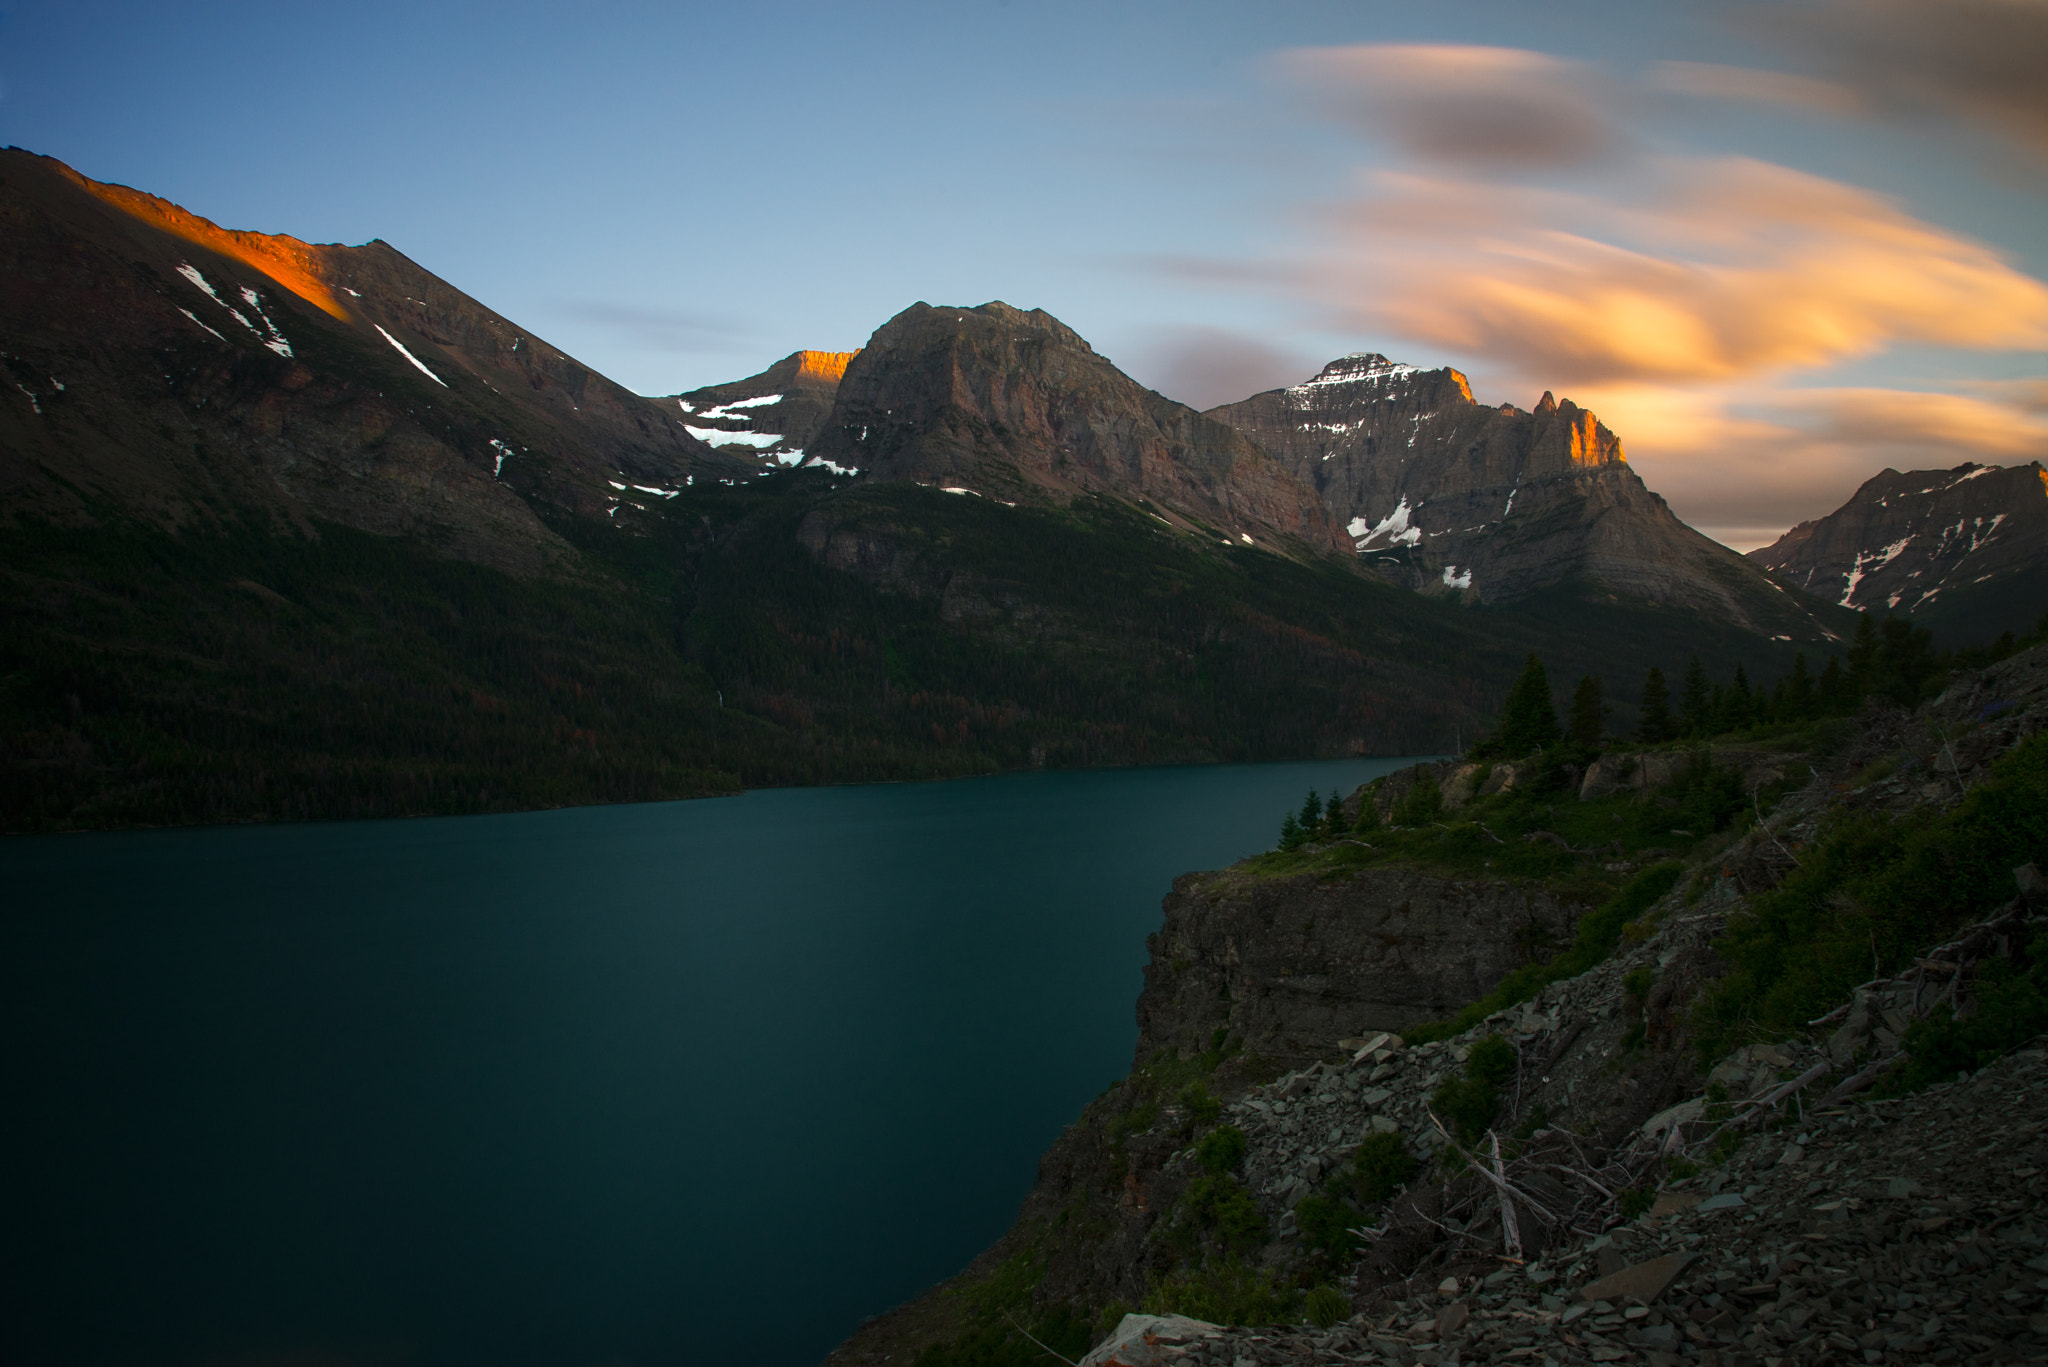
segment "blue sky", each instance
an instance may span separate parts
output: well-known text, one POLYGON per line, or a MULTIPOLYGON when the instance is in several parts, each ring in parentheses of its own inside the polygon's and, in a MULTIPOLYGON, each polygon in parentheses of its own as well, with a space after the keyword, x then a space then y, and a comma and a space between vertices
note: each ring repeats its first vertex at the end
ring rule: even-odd
POLYGON ((1708 533, 1744 546, 1833 507, 1877 468, 2031 459, 2048 452, 2048 254, 2048 9, 2037 0, 1834 0, 1766 5, 1226 3, 660 4, 615 0, 477 4, 141 4, 72 0, 0 9, 0 139, 169 198, 226 226, 352 243, 376 237, 632 388, 659 394, 747 374, 800 347, 846 350, 911 301, 1045 307, 1138 379, 1201 406, 1294 380, 1352 349, 1465 369, 1482 401, 1529 404, 1550 387, 1608 418, 1647 481, 1708 533))

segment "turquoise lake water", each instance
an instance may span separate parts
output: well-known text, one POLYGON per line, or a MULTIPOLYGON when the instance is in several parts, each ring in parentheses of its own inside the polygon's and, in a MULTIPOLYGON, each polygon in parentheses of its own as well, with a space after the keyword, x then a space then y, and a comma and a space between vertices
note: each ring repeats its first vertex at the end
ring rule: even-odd
POLYGON ((1172 877, 1271 847, 1280 818, 1311 788, 1350 787, 1411 760, 1023 774, 943 783, 760 791, 729 799, 467 818, 110 834, 0 842, 0 996, 6 1015, 0 1358, 14 1364, 507 1364, 813 1364, 861 1321, 953 1274, 1008 1226, 1047 1146, 1088 1100, 1129 1068, 1142 963, 1172 877))

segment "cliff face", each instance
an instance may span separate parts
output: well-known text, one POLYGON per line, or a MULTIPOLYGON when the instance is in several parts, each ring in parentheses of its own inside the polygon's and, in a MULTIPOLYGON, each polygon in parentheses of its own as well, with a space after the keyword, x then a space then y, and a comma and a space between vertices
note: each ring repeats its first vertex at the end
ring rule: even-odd
POLYGON ((213 520, 230 509, 262 509, 286 527, 316 516, 382 535, 424 535, 449 554, 526 572, 573 557, 530 507, 530 498, 603 516, 633 484, 673 488, 696 470, 723 472, 732 467, 647 400, 626 391, 448 285, 381 241, 354 248, 223 229, 158 197, 89 180, 55 160, 16 150, 0 152, 0 325, 8 383, 0 403, 0 482, 10 511, 78 525, 113 509, 163 526, 213 520))
POLYGON ((1259 442, 1317 494, 1330 514, 1347 528, 1353 548, 1383 573, 1424 593, 1460 589, 1469 601, 1505 601, 1575 578, 1630 598, 1703 611, 1769 634, 1802 639, 1823 637, 1822 625, 1734 552, 1685 527, 1628 467, 1620 440, 1588 411, 1546 393, 1533 411, 1477 404, 1463 375, 1451 368, 1427 371, 1366 354, 1340 358, 1306 383, 1208 411, 1259 442))
POLYGON ((1410 869, 1367 869, 1335 882, 1314 875, 1264 879, 1231 870, 1180 877, 1169 894, 1137 1007, 1140 1062, 1169 1046, 1190 1057, 1205 1050, 1217 1028, 1226 1029, 1257 1055, 1306 1063, 1342 1038, 1401 1029, 1417 1021, 1440 1017, 1482 994, 1542 946, 1568 943, 1582 906, 1539 886, 1452 879, 1410 869))
POLYGON ((1171 520, 1199 523, 1223 539, 1254 543, 1285 539, 1325 550, 1342 548, 1341 533, 1314 495, 1251 439, 1133 382, 1051 315, 994 302, 973 309, 915 305, 887 322, 847 367, 830 421, 813 448, 816 457, 881 478, 960 489, 1003 501, 1063 500, 1079 490, 1153 502, 1171 520))
POLYGON ((1865 483, 1840 509, 1818 520, 1799 524, 1770 546, 1750 552, 1750 558, 1819 597, 1853 609, 1903 612, 1961 639, 1992 636, 2001 629, 2026 630, 2048 606, 2048 473, 2039 461, 2012 467, 1965 464, 1948 471, 1883 472, 1865 483))

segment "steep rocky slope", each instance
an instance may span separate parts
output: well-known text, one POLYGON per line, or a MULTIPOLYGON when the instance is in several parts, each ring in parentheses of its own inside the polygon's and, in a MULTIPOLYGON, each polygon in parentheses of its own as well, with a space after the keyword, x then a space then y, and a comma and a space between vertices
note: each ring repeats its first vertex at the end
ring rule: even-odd
POLYGON ((527 573, 573 557, 535 511, 533 501, 602 517, 632 485, 673 489, 699 470, 726 473, 740 466, 693 439, 655 404, 623 389, 456 290, 381 241, 353 248, 225 229, 150 194, 89 180, 52 159, 13 149, 0 153, 0 355, 9 382, 0 396, 0 485, 9 519, 26 515, 73 526, 120 513, 172 528, 256 509, 278 526, 307 529, 316 517, 379 534, 420 536, 461 557, 527 573))
POLYGON ((681 393, 657 402, 675 405, 690 436, 728 454, 751 455, 769 464, 800 466, 831 412, 841 378, 856 352, 840 353, 804 350, 789 355, 755 376, 681 393))
POLYGON ((1082 491, 1150 502, 1173 525, 1198 527, 1218 540, 1339 549, 1342 535, 1314 495, 1255 443, 1228 427, 1137 385, 1051 315, 992 302, 972 309, 915 305, 886 323, 847 367, 831 418, 812 449, 817 458, 864 471, 869 479, 914 481, 1003 501, 1063 501, 1082 491))
MULTIPOLYGON (((1697 820, 1678 784, 1582 798, 1552 786, 1525 813, 1549 811, 1583 878, 1597 871, 1626 881, 1619 898, 1580 918, 1576 947, 1553 963, 1592 965, 1579 973, 1529 969, 1508 974, 1509 994, 1403 1035, 1383 1029, 1334 1037, 1366 1015, 1354 1002, 1334 1011, 1287 993, 1284 980, 1324 974, 1380 996, 1354 943, 1317 906, 1389 849, 1419 847, 1421 828, 1384 828, 1289 855, 1261 856, 1224 876, 1225 884, 1266 876, 1276 895, 1260 915, 1205 935, 1219 908, 1192 905, 1185 879, 1152 943, 1132 1078, 1110 1090, 1050 1150, 1011 1234, 953 1285, 863 1328, 831 1360, 862 1364, 929 1348, 931 1363, 1001 1361, 992 1345, 1017 1339, 1017 1325, 1092 1363, 1270 1363, 1307 1361, 1916 1362, 2032 1358, 2048 1348, 2048 1320, 2031 1269, 2048 1251, 2038 1139, 2044 1123, 2044 1053, 2023 1052, 1963 1083, 1889 1100, 1885 1080, 1936 1065, 1954 1045, 1924 1032, 1960 1003, 2006 1031, 2030 1018, 2000 995, 2015 971, 2043 975, 2035 933, 2048 924, 2048 889, 2026 854, 2048 859, 2048 647, 1958 675, 1918 714, 1874 709, 1819 751, 1727 751, 1722 766, 1688 765, 1698 789, 1725 788, 1727 807, 1768 816, 1733 820, 1717 834, 1662 829, 1697 820), (1770 982, 1758 980, 1754 1017, 1723 989, 1759 961, 1739 948, 1796 888, 1832 908, 1831 877, 1920 830, 1943 871, 1911 895, 1947 902, 1939 917, 1895 942, 1887 925, 1883 966, 1843 1001, 1787 1027, 1763 1028, 1770 982), (1310 1059, 1260 1052, 1289 1038, 1276 1017, 1305 1037, 1324 1032, 1310 1059), (1210 1320, 1121 1318, 1145 1310, 1202 1314, 1210 1320), (1621 848, 1591 845, 1585 830, 1615 829, 1621 848), (1574 961, 1595 931, 1610 948, 1574 961), (1678 837, 1682 849, 1654 848, 1653 837, 1678 837)), ((1444 814, 1444 850, 1463 842, 1483 866, 1462 881, 1505 913, 1495 935, 1507 940, 1527 877, 1502 877, 1518 845, 1556 849, 1555 832, 1515 840, 1500 802, 1444 814)), ((1355 936, 1400 907, 1400 888, 1351 909, 1355 936)), ((1384 783, 1353 798, 1412 811, 1398 784, 1384 783)), ((1870 950, 1852 933, 1847 982, 1870 974, 1870 950)), ((1427 766, 1410 778, 1454 788, 1458 764, 1427 766)), ((1440 957, 1453 968, 1467 949, 1455 926, 1440 957)), ((1825 960, 1837 949, 1822 938, 1797 952, 1825 960)))
POLYGON ((1857 610, 1900 611, 1958 643, 1991 638, 2001 630, 2026 631, 2048 608, 2048 473, 2038 461, 2011 467, 1966 464, 1947 471, 1885 471, 1863 484, 1841 508, 1821 519, 1799 524, 1771 545, 1749 552, 1751 559, 1815 595, 1857 610))
POLYGON ((1628 467, 1619 438, 1585 410, 1546 393, 1533 411, 1477 404, 1462 373, 1399 365, 1376 353, 1339 358, 1308 382, 1208 411, 1258 442, 1316 494, 1333 518, 1348 528, 1354 548, 1383 573, 1427 593, 1459 589, 1470 601, 1503 601, 1574 578, 1630 598, 1710 612, 1771 634, 1802 640, 1822 640, 1833 620, 1781 589, 1731 551, 1683 525, 1628 467))

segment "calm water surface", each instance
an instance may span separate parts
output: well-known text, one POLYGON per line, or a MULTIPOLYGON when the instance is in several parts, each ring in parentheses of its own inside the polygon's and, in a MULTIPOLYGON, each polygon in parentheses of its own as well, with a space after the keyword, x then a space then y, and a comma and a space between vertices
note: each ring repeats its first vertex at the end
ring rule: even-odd
POLYGON ((731 799, 472 818, 121 834, 0 842, 5 1119, 0 1125, 0 1358, 14 1364, 523 1364, 814 1363, 860 1321, 952 1274, 1006 1227, 1034 1176, 1035 1159, 1088 1099, 1128 1069, 1145 946, 1172 876, 1270 847, 1280 816, 1310 788, 1349 787, 1408 761, 1404 760, 1032 774, 945 783, 766 791, 731 799))

